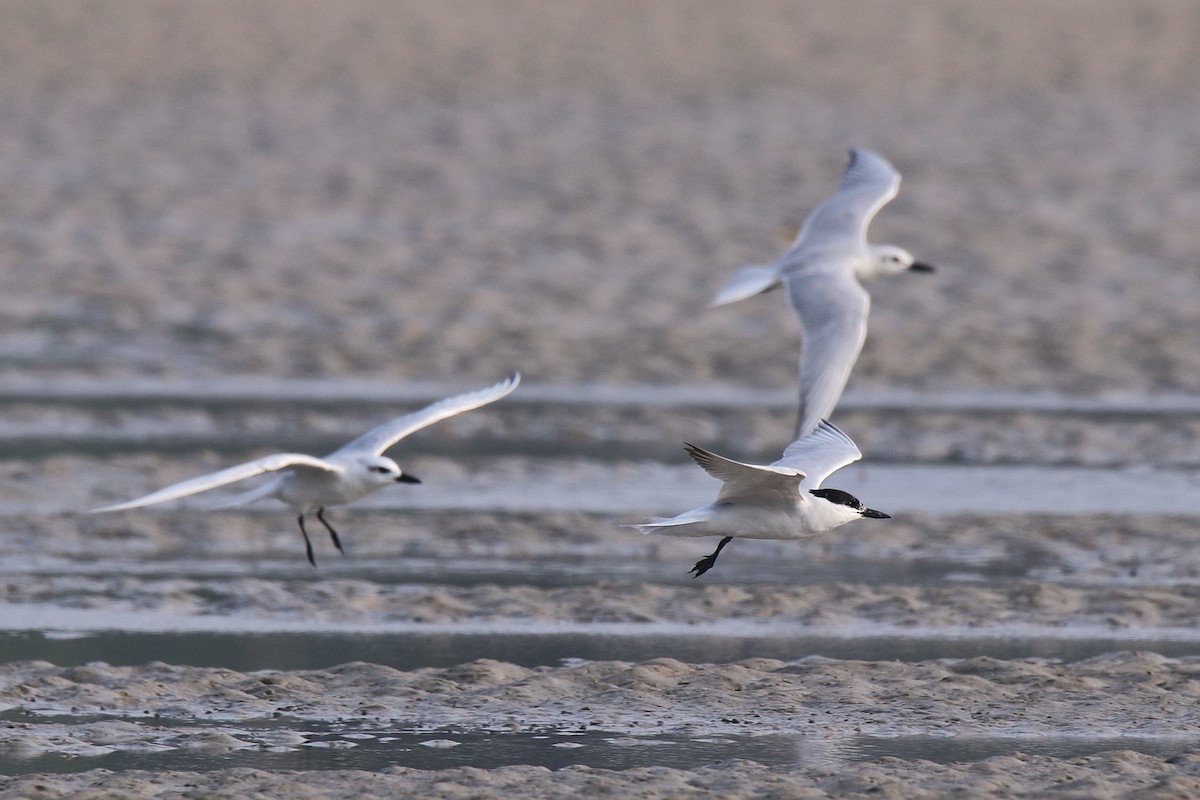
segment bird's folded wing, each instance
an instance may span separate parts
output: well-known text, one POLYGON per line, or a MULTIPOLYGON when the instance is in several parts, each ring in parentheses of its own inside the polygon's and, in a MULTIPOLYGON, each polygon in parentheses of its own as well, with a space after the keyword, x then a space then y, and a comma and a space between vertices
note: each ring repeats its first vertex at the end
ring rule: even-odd
POLYGON ((764 500, 789 498, 794 499, 797 494, 799 482, 806 476, 803 471, 788 466, 776 466, 752 465, 732 460, 695 446, 688 444, 685 448, 694 461, 713 477, 724 482, 716 501, 760 499, 764 500))
POLYGON ((131 509, 178 499, 269 472, 285 469, 310 469, 326 473, 338 473, 344 471, 342 467, 314 457, 302 454, 285 453, 269 455, 221 470, 177 483, 137 499, 92 510, 88 513, 98 513, 131 509))
POLYGON ((434 403, 418 411, 392 419, 372 429, 328 456, 327 458, 355 453, 369 453, 378 456, 407 436, 438 421, 498 400, 512 392, 520 382, 520 373, 514 373, 506 379, 487 388, 450 397, 434 403))
POLYGON ((796 440, 786 448, 781 458, 771 466, 804 469, 807 474, 800 488, 819 488, 825 479, 834 472, 860 459, 862 454, 851 438, 828 420, 823 420, 812 432, 796 440))

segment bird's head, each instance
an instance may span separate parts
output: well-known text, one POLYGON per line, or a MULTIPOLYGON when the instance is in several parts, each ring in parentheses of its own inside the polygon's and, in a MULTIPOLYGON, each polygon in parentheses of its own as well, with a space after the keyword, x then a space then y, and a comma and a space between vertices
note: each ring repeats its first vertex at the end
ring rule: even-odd
POLYGON ((394 460, 385 456, 373 456, 362 460, 360 464, 362 473, 370 482, 381 486, 397 482, 418 484, 422 482, 416 477, 404 472, 394 460))
POLYGON ((891 515, 872 509, 866 508, 862 502, 847 492, 836 489, 811 489, 810 494, 822 499, 833 506, 840 507, 852 518, 857 517, 879 519, 890 519, 891 515))
POLYGON ((934 267, 929 264, 917 261, 912 254, 902 248, 891 245, 880 245, 870 247, 871 259, 869 264, 858 278, 864 279, 897 274, 904 272, 934 272, 934 267))

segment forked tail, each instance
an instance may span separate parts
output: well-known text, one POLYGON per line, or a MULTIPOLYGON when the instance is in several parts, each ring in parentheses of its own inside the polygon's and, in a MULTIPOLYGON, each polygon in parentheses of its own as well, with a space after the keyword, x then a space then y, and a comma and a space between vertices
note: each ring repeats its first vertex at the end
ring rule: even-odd
POLYGON ((662 533, 687 536, 692 535, 705 535, 698 531, 694 532, 688 531, 687 527, 696 523, 708 521, 713 517, 710 507, 699 507, 669 518, 653 517, 646 522, 626 526, 636 529, 644 534, 655 533, 662 533), (679 528, 683 530, 670 530, 679 528))
POLYGON ((644 534, 648 534, 655 531, 657 528, 677 524, 683 524, 674 522, 671 518, 664 518, 654 517, 645 522, 621 526, 635 529, 644 534))

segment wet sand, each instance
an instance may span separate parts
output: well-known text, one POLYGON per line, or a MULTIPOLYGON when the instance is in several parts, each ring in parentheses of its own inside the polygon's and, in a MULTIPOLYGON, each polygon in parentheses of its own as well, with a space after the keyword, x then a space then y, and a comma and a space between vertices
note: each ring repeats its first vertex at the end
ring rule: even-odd
MULTIPOLYGON (((407 769, 338 773, 340 786, 318 773, 219 770, 202 774, 91 771, 80 775, 26 777, 6 781, 5 797, 96 788, 127 796, 158 796, 183 789, 235 794, 254 782, 284 793, 303 783, 313 795, 377 791, 416 794, 431 787, 439 797, 502 792, 516 774, 528 781, 522 796, 560 796, 563 791, 661 792, 666 796, 717 788, 729 796, 758 796, 783 790, 801 796, 936 796, 956 782, 973 793, 1030 796, 1053 789, 1104 797, 1144 788, 1156 796, 1184 796, 1198 786, 1194 755, 1155 759, 1131 751, 1064 759, 1015 755, 971 763, 938 764, 890 758, 849 765, 843 749, 856 737, 951 736, 969 740, 978 734, 1031 742, 1045 736, 1086 738, 1119 727, 1125 736, 1196 737, 1196 659, 1170 660, 1149 654, 1116 654, 1067 665, 981 658, 948 662, 860 662, 819 659, 790 663, 762 659, 722 665, 690 665, 663 658, 640 663, 604 662, 530 670, 494 661, 477 661, 452 668, 403 672, 359 662, 319 672, 239 672, 152 664, 133 668, 94 666, 61 668, 37 661, 4 668, 2 700, 49 713, 173 716, 183 707, 204 707, 210 721, 268 718, 402 720, 407 729, 431 731, 425 747, 455 746, 454 730, 604 730, 609 736, 672 733, 701 739, 748 732, 760 737, 784 731, 797 737, 796 767, 769 770, 751 761, 726 761, 706 769, 682 771, 665 768, 617 771, 574 768, 553 772, 532 768, 427 772, 407 769), (50 691, 57 697, 58 709, 37 701, 50 691)), ((295 748, 298 737, 207 730, 165 731, 153 724, 97 723, 68 727, 8 722, 5 747, 32 758, 45 750, 89 756, 148 746, 148 739, 163 748, 201 748, 217 753, 249 748, 295 748)))
MULTIPOLYGON (((966 783, 972 790, 995 796, 1117 797, 1116 785, 1152 797, 1188 797, 1200 787, 1196 757, 1186 756, 1165 767, 1160 760, 1133 752, 1066 760, 1026 756, 996 758, 972 768, 884 759, 851 772, 840 771, 807 779, 780 773, 753 762, 731 762, 686 772, 651 768, 631 769, 614 778, 608 770, 574 766, 555 772, 539 767, 510 767, 488 770, 465 768, 425 772, 397 767, 379 772, 272 773, 256 770, 231 770, 219 777, 211 773, 180 773, 177 780, 191 792, 210 797, 258 797, 283 792, 295 797, 352 796, 370 798, 395 797, 397 792, 418 796, 460 798, 514 794, 531 797, 531 787, 549 797, 635 792, 642 797, 704 797, 716 794, 733 798, 767 796, 785 798, 869 797, 878 798, 938 797, 958 793, 966 783)), ((115 788, 120 795, 133 798, 164 796, 160 774, 128 771, 119 775, 70 776, 42 782, 21 781, 15 791, 84 792, 115 788)))
POLYGON ((706 302, 736 266, 772 260, 797 222, 835 186, 850 145, 878 148, 904 173, 900 196, 872 224, 873 239, 901 244, 940 270, 875 286, 870 335, 838 419, 877 465, 1130 469, 1148 487, 1159 468, 1186 494, 1197 459, 1195 410, 1145 410, 1200 390, 1198 275, 1200 22, 1191 3, 761 2, 749 11, 731 3, 342 3, 8 3, 3 8, 0 215, 0 373, 8 387, 83 387, 82 399, 5 400, 0 436, 5 548, 0 580, 8 652, 0 677, 0 797, 160 797, 861 796, 1191 797, 1199 793, 1197 515, 1165 500, 1152 511, 1048 514, 1044 505, 974 513, 908 513, 809 542, 737 542, 702 582, 685 573, 713 544, 642 537, 619 527, 640 514, 684 507, 678 494, 606 511, 587 488, 672 480, 686 439, 746 458, 777 454, 791 425, 786 404, 583 403, 606 392, 786 396, 795 383, 796 323, 777 295, 707 312, 706 302), (349 554, 318 542, 319 570, 307 567, 291 515, 279 508, 207 514, 194 507, 96 518, 75 513, 274 447, 321 450, 391 413, 372 386, 483 386, 517 367, 523 388, 577 399, 490 407, 415 437, 411 452, 439 505, 393 498, 338 512, 349 554), (359 403, 265 401, 247 409, 153 400, 89 402, 114 385, 208 387, 227 381, 271 391, 362 383, 359 403), (637 657, 572 652, 569 638, 501 660, 489 656, 556 629, 625 647, 637 657), (1072 408, 923 409, 922 397, 1045 398, 1048 391, 1072 408), (464 498, 508 487, 567 487, 580 501, 551 507, 531 488, 515 508, 471 506, 464 498), (552 735, 541 753, 487 761, 475 737, 552 735), (264 644, 279 632, 310 636, 321 667, 264 644), (334 633, 407 651, 354 662, 334 633), (229 649, 198 665, 195 636, 220 634, 229 649), (722 656, 746 638, 776 645, 771 657, 722 656), (118 648, 136 634, 154 655, 127 664, 118 648), (445 664, 419 649, 437 635, 453 643, 445 664), (254 761, 309 752, 326 760, 254 761), (901 410, 879 400, 911 392, 901 410))

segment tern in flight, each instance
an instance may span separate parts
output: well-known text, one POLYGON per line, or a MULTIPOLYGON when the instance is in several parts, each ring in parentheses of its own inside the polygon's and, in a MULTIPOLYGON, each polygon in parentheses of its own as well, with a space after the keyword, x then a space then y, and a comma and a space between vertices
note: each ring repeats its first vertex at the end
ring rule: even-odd
POLYGON ((305 524, 306 515, 313 513, 329 533, 335 548, 344 553, 339 535, 324 516, 326 507, 349 504, 385 486, 397 483, 420 484, 419 478, 403 471, 397 462, 383 454, 402 439, 436 422, 499 400, 513 391, 520 382, 519 372, 490 387, 446 398, 415 412, 397 417, 374 428, 324 458, 295 453, 273 454, 174 484, 137 499, 96 509, 88 513, 120 511, 171 501, 267 473, 280 473, 263 485, 223 503, 219 507, 244 504, 266 497, 274 497, 293 507, 298 513, 297 520, 304 539, 308 561, 315 566, 313 550, 305 524))
POLYGON ((933 272, 933 266, 917 261, 907 250, 891 245, 868 245, 866 238, 867 227, 878 211, 897 194, 901 176, 887 160, 872 151, 861 148, 850 150, 850 160, 836 193, 821 203, 807 218, 791 246, 775 264, 740 268, 713 300, 711 306, 724 305, 784 286, 802 330, 799 411, 795 436, 800 437, 814 430, 821 420, 832 415, 866 337, 870 297, 861 284, 877 277, 905 272, 933 272))
POLYGON ((735 538, 766 539, 797 539, 811 537, 861 518, 887 519, 890 515, 866 507, 856 498, 843 490, 819 488, 826 478, 839 469, 861 458, 861 453, 853 441, 832 423, 822 419, 814 431, 790 444, 779 460, 770 465, 756 465, 734 461, 689 444, 685 448, 697 464, 723 484, 715 501, 668 518, 658 518, 633 526, 642 532, 688 537, 719 535, 723 537, 713 553, 698 561, 691 571, 697 578, 712 568, 723 548, 735 538))

